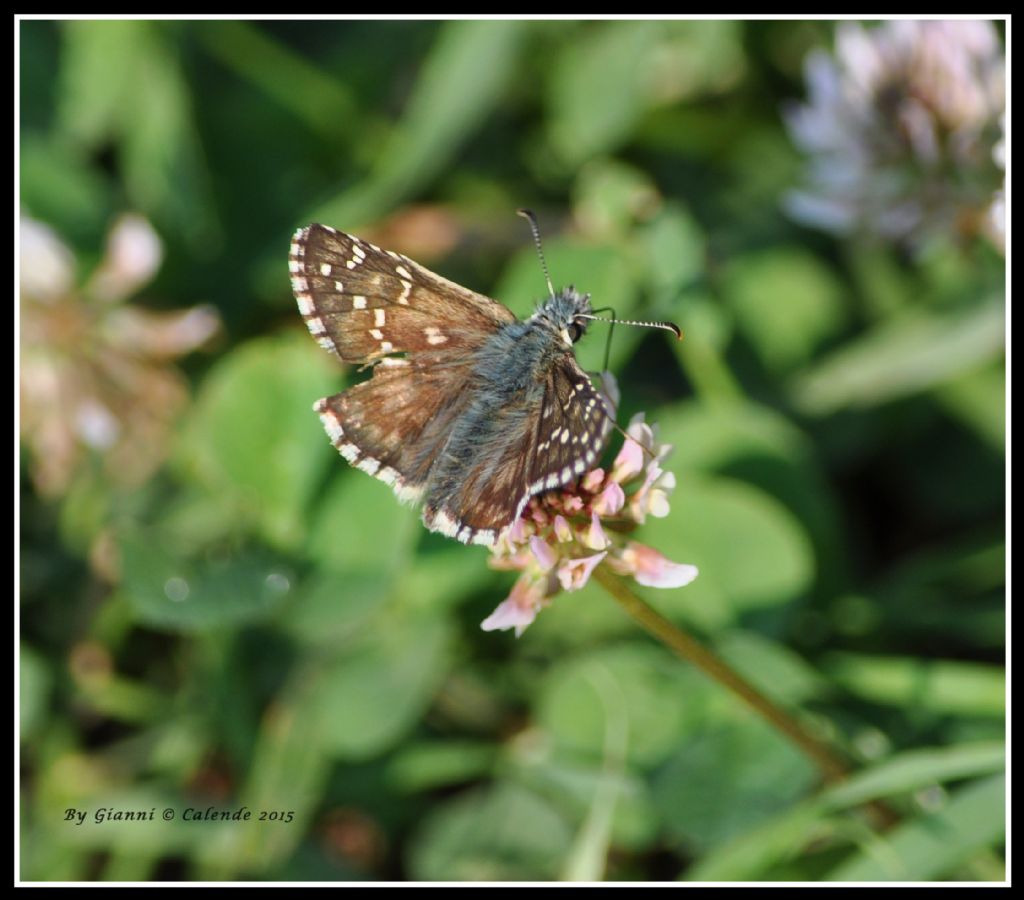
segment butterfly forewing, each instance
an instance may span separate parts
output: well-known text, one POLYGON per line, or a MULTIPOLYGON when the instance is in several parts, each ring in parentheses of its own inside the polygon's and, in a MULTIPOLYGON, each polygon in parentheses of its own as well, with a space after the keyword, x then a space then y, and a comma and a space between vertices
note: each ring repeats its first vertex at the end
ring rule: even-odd
POLYGON ((514 315, 501 304, 452 283, 399 254, 383 250, 356 237, 316 224, 298 230, 291 245, 290 266, 293 290, 309 330, 322 346, 338 355, 343 361, 361 363, 392 354, 426 354, 430 359, 475 350, 499 325, 515 321, 514 315))

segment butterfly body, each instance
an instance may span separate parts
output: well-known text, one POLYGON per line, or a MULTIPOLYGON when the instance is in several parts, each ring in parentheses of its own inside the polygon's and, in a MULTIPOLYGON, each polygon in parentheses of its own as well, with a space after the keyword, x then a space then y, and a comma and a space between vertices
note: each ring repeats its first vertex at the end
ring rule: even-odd
POLYGON ((612 409, 574 359, 572 346, 585 333, 590 298, 568 287, 544 301, 531 318, 520 321, 501 304, 446 280, 400 255, 318 224, 297 231, 289 258, 293 289, 310 331, 319 342, 345 362, 371 365, 374 377, 315 405, 333 444, 352 465, 391 485, 400 499, 423 503, 426 527, 466 542, 490 544, 520 515, 529 497, 570 483, 596 464, 612 425, 612 409))

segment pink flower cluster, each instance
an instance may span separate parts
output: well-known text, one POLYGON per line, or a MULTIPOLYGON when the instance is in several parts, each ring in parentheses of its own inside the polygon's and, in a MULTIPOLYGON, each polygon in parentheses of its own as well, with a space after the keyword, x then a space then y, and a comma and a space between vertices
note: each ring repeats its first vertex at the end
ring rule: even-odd
POLYGON ((654 431, 639 414, 630 422, 627 438, 609 472, 596 468, 565 489, 532 497, 519 519, 501 535, 492 549, 491 568, 522 572, 510 594, 482 624, 484 631, 514 629, 518 637, 560 590, 573 591, 582 588, 598 565, 604 564, 617 574, 632 577, 641 585, 667 588, 685 586, 699 574, 695 566, 671 562, 655 550, 625 536, 649 516, 664 517, 669 513, 669 496, 675 485, 675 476, 660 467, 671 446, 656 444, 654 431))

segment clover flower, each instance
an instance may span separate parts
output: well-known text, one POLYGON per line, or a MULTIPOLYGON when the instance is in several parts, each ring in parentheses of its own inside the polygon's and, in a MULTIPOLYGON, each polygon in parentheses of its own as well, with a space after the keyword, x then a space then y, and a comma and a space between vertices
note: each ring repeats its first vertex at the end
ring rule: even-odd
POLYGON ((810 53, 804 68, 810 102, 784 110, 792 141, 810 156, 803 189, 789 193, 784 202, 790 214, 804 223, 840 234, 862 229, 912 246, 937 233, 966 238, 981 232, 1003 253, 1005 223, 1002 189, 1005 165, 1001 149, 1004 135, 1005 63, 1000 40, 992 23, 985 21, 923 21, 899 20, 868 29, 848 21, 837 27, 835 56, 820 50, 810 53))
POLYGON ((29 474, 40 493, 51 497, 63 494, 90 457, 100 460, 109 479, 122 486, 136 485, 147 477, 165 456, 173 423, 188 399, 184 379, 169 362, 206 342, 221 327, 215 310, 205 306, 170 312, 153 312, 123 302, 151 280, 162 260, 162 243, 146 219, 137 215, 123 215, 112 227, 102 261, 81 288, 76 287, 75 256, 49 227, 24 216, 20 224, 20 420, 22 437, 31 452, 29 474))
POLYGON ((628 437, 608 472, 597 467, 566 488, 532 497, 520 518, 497 539, 489 563, 492 568, 522 572, 510 594, 482 624, 484 631, 514 628, 518 637, 558 592, 582 589, 598 565, 605 565, 618 575, 631 576, 642 585, 668 588, 686 585, 698 575, 695 566, 671 562, 654 549, 630 539, 627 535, 648 516, 663 517, 669 513, 669 496, 675 486, 675 476, 660 465, 672 447, 657 443, 653 429, 639 412, 627 428, 628 437))

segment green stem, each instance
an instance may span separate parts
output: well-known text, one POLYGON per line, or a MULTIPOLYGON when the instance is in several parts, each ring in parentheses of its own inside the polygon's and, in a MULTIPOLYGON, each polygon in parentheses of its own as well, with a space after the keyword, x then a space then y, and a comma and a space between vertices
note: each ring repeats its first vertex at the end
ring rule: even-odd
POLYGON ((677 655, 738 696, 791 741, 815 763, 825 783, 836 783, 845 779, 850 770, 832 749, 808 733, 792 716, 761 693, 724 662, 691 637, 683 632, 639 598, 620 578, 604 566, 598 566, 592 575, 611 594, 634 620, 651 635, 671 649, 677 655))
MULTIPOLYGON (((638 624, 677 655, 738 696, 799 748, 816 765, 825 784, 834 784, 843 781, 849 775, 849 768, 833 749, 807 732, 795 718, 764 695, 723 661, 652 608, 633 592, 624 581, 602 564, 594 570, 593 576, 619 603, 638 624)), ((880 799, 867 803, 866 809, 876 828, 885 829, 897 823, 900 817, 880 799)))

